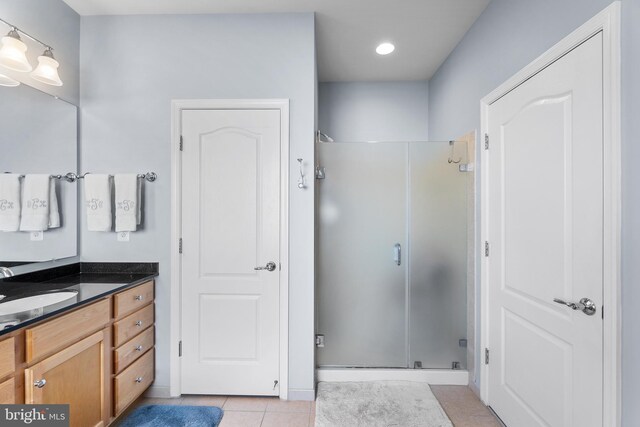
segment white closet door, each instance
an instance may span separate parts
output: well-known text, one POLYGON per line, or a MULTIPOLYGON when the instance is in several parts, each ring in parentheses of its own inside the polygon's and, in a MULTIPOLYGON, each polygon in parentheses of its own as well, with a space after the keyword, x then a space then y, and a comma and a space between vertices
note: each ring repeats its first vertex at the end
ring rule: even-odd
POLYGON ((489 132, 491 143, 488 156, 489 226, 490 255, 489 260, 489 404, 509 427, 545 426, 602 426, 603 290, 603 74, 602 34, 598 33, 490 106, 489 111, 489 132), (593 302, 596 311, 593 316, 554 301, 558 299, 577 304, 584 297, 593 302))
POLYGON ((182 228, 183 244, 182 269, 182 393, 189 394, 278 395, 279 389, 275 382, 279 379, 280 189, 280 110, 187 110, 182 113, 183 144, 182 163, 182 228), (268 264, 274 268, 256 270, 268 264))

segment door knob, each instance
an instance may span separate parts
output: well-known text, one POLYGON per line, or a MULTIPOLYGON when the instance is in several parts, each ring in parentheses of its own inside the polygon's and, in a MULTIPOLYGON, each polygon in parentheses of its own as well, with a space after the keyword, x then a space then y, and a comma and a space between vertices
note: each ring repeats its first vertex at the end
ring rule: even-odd
POLYGON ((565 305, 569 307, 574 310, 579 310, 587 315, 591 316, 596 313, 596 307, 594 302, 588 298, 582 298, 578 303, 568 302, 558 298, 554 298, 554 302, 565 305))
POLYGON ((261 270, 274 271, 276 268, 276 264, 273 262, 268 262, 264 267, 260 266, 259 267, 255 267, 254 270, 261 270))

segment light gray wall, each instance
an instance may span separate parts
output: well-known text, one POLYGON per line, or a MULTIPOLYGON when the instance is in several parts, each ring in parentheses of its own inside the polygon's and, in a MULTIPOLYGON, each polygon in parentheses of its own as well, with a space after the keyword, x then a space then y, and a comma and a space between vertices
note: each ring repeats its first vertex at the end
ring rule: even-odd
POLYGON ((411 81, 409 82, 334 82, 320 83, 318 99, 319 103, 319 129, 337 141, 412 141, 428 139, 428 83, 424 81, 411 81))
POLYGON ((290 212, 290 389, 294 396, 312 396, 314 377, 314 343, 313 330, 314 248, 313 179, 305 191, 298 190, 296 179, 298 157, 304 158, 308 166, 314 163, 315 65, 314 14, 245 15, 183 15, 83 17, 81 28, 81 163, 83 171, 104 172, 132 172, 155 171, 160 176, 156 182, 146 184, 146 213, 144 229, 132 234, 130 243, 118 243, 114 233, 92 233, 84 231, 84 215, 81 235, 82 261, 159 261, 160 275, 157 281, 157 387, 169 386, 169 363, 170 211, 170 116, 172 99, 209 98, 290 98, 291 163, 290 212))
MULTIPOLYGON (((14 25, 53 47, 55 57, 60 64, 59 74, 64 84, 61 88, 39 83, 31 78, 28 73, 19 73, 0 67, 0 72, 24 83, 60 97, 76 105, 79 101, 79 59, 80 17, 77 13, 61 0, 1 0, 0 5, 0 18, 14 25)), ((28 46, 27 57, 34 68, 38 65, 37 57, 43 53, 45 48, 23 36, 23 40, 28 46)), ((0 33, 2 37, 8 33, 9 29, 5 24, 0 23, 0 33)))
POLYGON ((637 316, 636 302, 640 300, 640 174, 637 165, 640 160, 640 145, 638 139, 640 135, 640 73, 640 0, 623 0, 622 5, 622 64, 623 68, 622 83, 623 90, 622 125, 623 210, 622 215, 622 303, 623 307, 622 338, 623 426, 628 427, 640 425, 640 364, 640 321, 637 316))
POLYGON ((448 58, 429 82, 429 127, 431 139, 449 139, 480 127, 480 99, 600 11, 610 4, 612 0, 493 0, 448 58))
MULTIPOLYGON (((610 4, 611 0, 540 0, 536 1, 518 0, 493 0, 429 83, 429 117, 430 137, 434 139, 449 138, 480 127, 480 99, 601 10, 610 4)), ((623 338, 622 367, 622 390, 623 426, 640 426, 640 407, 637 403, 640 392, 640 369, 637 362, 640 357, 640 329, 633 305, 640 297, 640 265, 638 261, 640 257, 640 176, 636 164, 640 158, 640 147, 633 139, 640 135, 640 123, 637 119, 640 114, 640 86, 637 81, 640 74, 640 0, 623 0, 623 205, 622 328, 623 338)))

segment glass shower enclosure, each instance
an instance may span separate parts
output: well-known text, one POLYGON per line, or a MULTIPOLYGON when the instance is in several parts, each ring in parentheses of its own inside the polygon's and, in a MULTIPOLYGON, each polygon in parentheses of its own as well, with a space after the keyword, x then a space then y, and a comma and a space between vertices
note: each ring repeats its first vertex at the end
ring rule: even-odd
POLYGON ((318 174, 317 187, 317 332, 324 340, 324 346, 317 349, 318 367, 415 368, 466 369, 467 303, 467 191, 469 174, 462 172, 466 150, 464 143, 453 145, 446 142, 317 143, 318 174))

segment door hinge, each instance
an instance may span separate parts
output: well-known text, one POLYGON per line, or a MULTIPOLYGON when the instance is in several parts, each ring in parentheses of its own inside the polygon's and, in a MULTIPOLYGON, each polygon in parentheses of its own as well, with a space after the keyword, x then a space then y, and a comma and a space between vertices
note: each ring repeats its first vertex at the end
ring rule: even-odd
POLYGON ((317 334, 315 337, 315 341, 316 347, 317 347, 321 348, 325 346, 325 336, 322 334, 317 334))
POLYGON ((484 144, 485 150, 488 150, 489 148, 489 135, 487 134, 485 134, 484 140, 484 144))
POLYGON ((485 365, 488 365, 489 363, 489 359, 490 355, 489 350, 488 348, 485 348, 485 365))
POLYGON ((485 246, 484 250, 485 254, 485 257, 488 257, 490 253, 490 249, 489 242, 487 241, 485 241, 485 246))
POLYGON ((182 355, 182 341, 179 341, 179 357, 183 356, 182 355))
POLYGON ((183 252, 183 239, 181 238, 179 238, 179 254, 182 254, 183 252))
POLYGON ((180 136, 179 149, 181 151, 183 151, 183 137, 182 135, 180 136))

